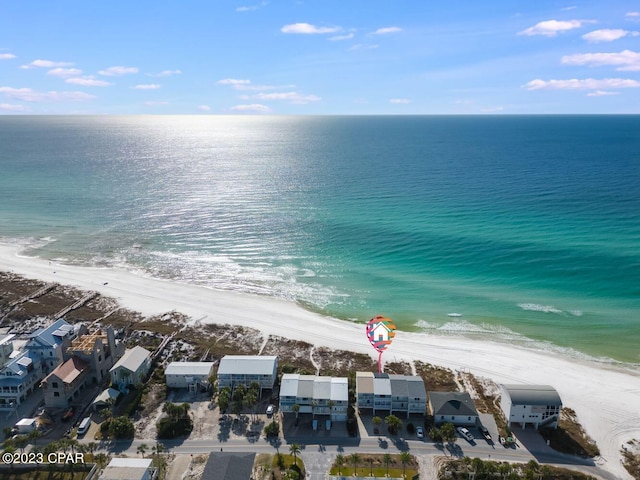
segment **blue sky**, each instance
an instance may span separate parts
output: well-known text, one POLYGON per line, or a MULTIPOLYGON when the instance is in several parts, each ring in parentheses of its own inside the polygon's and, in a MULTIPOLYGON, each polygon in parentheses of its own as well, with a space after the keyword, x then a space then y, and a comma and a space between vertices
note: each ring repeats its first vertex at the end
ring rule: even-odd
POLYGON ((377 0, 261 0, 153 1, 0 0, 0 114, 431 114, 640 113, 640 0, 579 1, 377 0))

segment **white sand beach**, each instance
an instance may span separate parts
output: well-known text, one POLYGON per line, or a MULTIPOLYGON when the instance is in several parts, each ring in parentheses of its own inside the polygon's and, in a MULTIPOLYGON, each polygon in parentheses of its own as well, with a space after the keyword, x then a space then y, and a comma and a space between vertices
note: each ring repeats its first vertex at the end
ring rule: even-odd
MULTIPOLYGON (((384 355, 385 360, 418 360, 443 366, 456 370, 465 369, 478 376, 488 378, 498 383, 521 383, 550 384, 558 390, 565 406, 574 409, 588 434, 595 439, 602 453, 601 467, 611 472, 619 478, 631 478, 621 465, 619 452, 622 444, 633 438, 640 439, 640 371, 594 362, 564 357, 556 353, 514 347, 504 344, 453 337, 397 332, 394 342, 384 355)), ((322 316, 305 310, 295 304, 275 299, 212 290, 202 287, 143 277, 126 271, 66 266, 19 255, 17 246, 0 246, 0 270, 13 272, 27 277, 74 286, 115 298, 125 307, 149 315, 177 311, 184 313, 196 321, 240 325, 261 330, 265 335, 273 334, 322 346, 375 355, 366 338, 364 326, 322 316)))

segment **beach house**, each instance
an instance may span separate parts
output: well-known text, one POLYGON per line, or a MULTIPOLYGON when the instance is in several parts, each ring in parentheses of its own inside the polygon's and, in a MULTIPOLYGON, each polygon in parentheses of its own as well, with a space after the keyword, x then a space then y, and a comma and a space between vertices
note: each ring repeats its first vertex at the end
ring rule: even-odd
POLYGON ((500 386, 502 391, 501 402, 501 408, 509 426, 513 423, 519 423, 523 428, 528 424, 532 424, 536 429, 540 426, 546 426, 557 427, 557 425, 562 407, 562 402, 558 393, 552 386, 546 385, 524 385, 504 384, 500 386))
POLYGON ((157 468, 152 466, 152 459, 136 458, 113 458, 104 469, 97 480, 152 480, 156 479, 158 475, 157 468))
POLYGON ((253 382, 257 382, 260 386, 261 391, 265 389, 272 389, 277 379, 278 358, 274 356, 229 355, 225 355, 220 361, 217 374, 219 388, 228 387, 232 388, 235 386, 241 384, 249 388, 253 382))
POLYGON ((429 392, 429 409, 433 416, 434 422, 437 426, 444 423, 451 423, 458 426, 470 426, 475 425, 478 421, 479 416, 473 401, 467 392, 429 392))
POLYGON ((0 334, 0 368, 6 364, 10 360, 14 347, 12 341, 15 335, 13 334, 0 334))
POLYGON ((124 344, 117 342, 112 327, 108 327, 105 329, 100 329, 90 333, 86 333, 79 336, 71 342, 65 353, 65 359, 76 357, 87 363, 90 367, 91 382, 95 383, 99 383, 109 375, 109 371, 117 361, 124 354, 124 344))
POLYGON ((188 389, 192 391, 197 391, 197 389, 209 387, 209 380, 212 375, 214 370, 215 362, 172 362, 165 368, 165 378, 167 387, 174 388, 188 389))
POLYGON ((74 402, 85 387, 86 387, 91 368, 89 364, 78 357, 74 356, 57 367, 49 374, 45 378, 41 384, 44 394, 45 406, 55 408, 64 408, 69 406, 74 402))
POLYGON ((123 355, 114 365, 110 370, 111 379, 112 385, 122 391, 126 390, 129 385, 134 385, 144 382, 151 366, 151 352, 140 346, 137 346, 131 349, 127 349, 123 355))
POLYGON ((392 413, 404 413, 407 417, 411 414, 424 414, 426 410, 427 398, 426 390, 422 378, 418 376, 397 375, 393 374, 365 372, 356 372, 356 395, 358 409, 362 411, 371 411, 373 415, 381 411, 392 413))
POLYGON ((42 363, 42 369, 45 374, 50 372, 65 360, 64 353, 70 345, 72 340, 78 336, 81 326, 74 327, 62 319, 59 319, 48 326, 35 331, 29 335, 29 339, 23 348, 28 351, 31 358, 42 363))
POLYGON ((253 472, 256 452, 224 452, 211 452, 200 479, 203 480, 246 480, 254 478, 253 472))
POLYGON ((282 413, 295 412, 295 408, 299 408, 297 413, 310 413, 314 415, 327 415, 331 421, 346 421, 348 406, 348 377, 329 377, 294 374, 283 374, 281 379, 279 408, 282 413))
POLYGON ((31 358, 32 352, 20 352, 9 360, 4 366, 0 367, 0 408, 11 408, 21 404, 40 382, 44 375, 41 362, 37 359, 31 358))

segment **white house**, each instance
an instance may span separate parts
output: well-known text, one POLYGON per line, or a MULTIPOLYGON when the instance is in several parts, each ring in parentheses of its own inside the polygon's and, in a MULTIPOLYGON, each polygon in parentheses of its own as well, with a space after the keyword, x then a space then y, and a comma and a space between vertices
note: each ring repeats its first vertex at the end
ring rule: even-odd
POLYGON ((328 415, 332 421, 346 421, 348 406, 348 379, 344 377, 328 377, 294 374, 284 374, 281 379, 280 392, 280 411, 284 413, 294 412, 293 405, 299 405, 299 413, 311 413, 315 415, 328 415))
POLYGON ((560 397, 556 390, 552 387, 547 385, 501 385, 502 392, 501 403, 501 407, 509 426, 513 423, 519 423, 524 428, 527 423, 533 424, 537 428, 543 425, 557 427, 557 425, 562 407, 562 402, 560 397))
POLYGON ((261 390, 266 389, 273 389, 277 377, 278 359, 276 356, 227 355, 220 360, 217 374, 219 387, 228 387, 232 388, 236 385, 241 384, 249 388, 253 382, 257 382, 260 386, 261 390))
POLYGON ((459 426, 467 426, 476 425, 479 417, 473 401, 467 392, 429 392, 429 406, 434 419, 434 423, 437 425, 445 423, 450 423, 459 426))
POLYGON ((426 410, 427 396, 423 379, 417 376, 412 376, 366 372, 356 372, 356 392, 358 409, 363 410, 371 409, 374 415, 379 411, 387 411, 391 413, 403 413, 407 416, 411 414, 424 414, 426 410))
POLYGON ((209 379, 213 373, 215 362, 172 362, 165 368, 165 377, 167 386, 171 388, 184 388, 195 389, 201 387, 208 388, 209 384, 209 379))
POLYGON ((112 384, 121 390, 125 390, 128 385, 135 385, 144 382, 151 366, 151 352, 140 346, 137 346, 132 349, 127 349, 123 355, 110 370, 111 380, 112 384))
POLYGON ((113 458, 104 469, 98 480, 154 480, 157 476, 157 469, 152 466, 152 459, 132 458, 113 458))

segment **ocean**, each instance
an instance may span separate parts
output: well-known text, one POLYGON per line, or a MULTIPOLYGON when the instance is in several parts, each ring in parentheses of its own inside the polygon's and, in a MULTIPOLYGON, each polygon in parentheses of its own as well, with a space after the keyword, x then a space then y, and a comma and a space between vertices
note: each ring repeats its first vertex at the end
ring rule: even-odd
POLYGON ((403 330, 484 338, 609 362, 640 364, 640 116, 602 116, 356 116, 348 117, 192 116, 0 116, 0 242, 24 246, 24 254, 72 264, 127 268, 138 273, 211 287, 288 299, 314 311, 361 323, 378 314, 388 316, 403 330))

